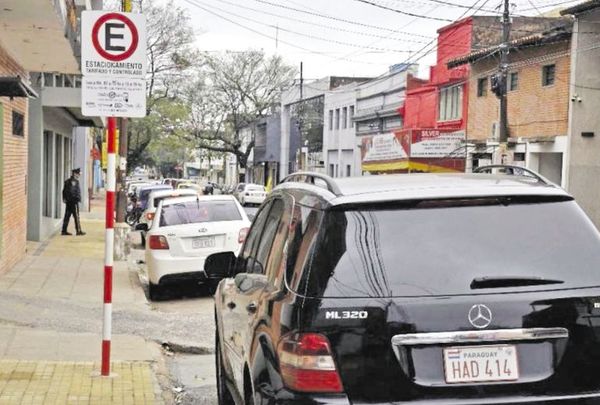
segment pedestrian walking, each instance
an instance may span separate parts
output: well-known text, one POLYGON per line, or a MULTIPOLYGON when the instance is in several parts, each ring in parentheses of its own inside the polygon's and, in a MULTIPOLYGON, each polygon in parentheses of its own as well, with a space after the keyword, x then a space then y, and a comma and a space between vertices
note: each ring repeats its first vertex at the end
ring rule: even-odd
POLYGON ((62 193, 63 201, 66 206, 61 235, 73 235, 67 231, 71 215, 73 216, 77 235, 85 235, 81 228, 79 213, 79 204, 81 200, 81 194, 79 182, 80 172, 80 168, 72 169, 72 174, 70 178, 65 181, 62 193))

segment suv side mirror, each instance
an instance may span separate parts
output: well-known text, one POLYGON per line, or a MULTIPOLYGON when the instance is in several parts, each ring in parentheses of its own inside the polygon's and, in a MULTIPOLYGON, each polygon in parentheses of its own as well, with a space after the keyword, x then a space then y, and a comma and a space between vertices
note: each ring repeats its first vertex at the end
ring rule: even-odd
POLYGON ((230 277, 232 273, 233 266, 236 260, 236 257, 233 252, 223 252, 209 255, 205 260, 204 269, 206 274, 209 279, 218 280, 230 277))
POLYGON ((135 226, 135 230, 138 231, 148 232, 148 224, 144 223, 140 223, 135 226))

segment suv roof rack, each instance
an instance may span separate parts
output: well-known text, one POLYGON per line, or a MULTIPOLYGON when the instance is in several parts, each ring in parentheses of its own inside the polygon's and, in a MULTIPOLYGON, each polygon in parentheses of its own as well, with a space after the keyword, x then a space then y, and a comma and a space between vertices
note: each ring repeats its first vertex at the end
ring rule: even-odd
POLYGON ((321 173, 300 171, 301 172, 296 172, 289 175, 283 179, 282 183, 287 183, 291 182, 304 183, 315 184, 315 180, 321 180, 327 185, 327 190, 336 196, 342 196, 343 194, 333 178, 327 175, 321 173))
POLYGON ((492 173, 492 169, 505 169, 505 174, 516 175, 524 175, 525 173, 534 178, 539 182, 541 182, 547 185, 552 185, 554 184, 536 172, 532 170, 520 166, 508 165, 496 164, 494 165, 488 165, 479 167, 474 170, 473 169, 473 173, 492 173))

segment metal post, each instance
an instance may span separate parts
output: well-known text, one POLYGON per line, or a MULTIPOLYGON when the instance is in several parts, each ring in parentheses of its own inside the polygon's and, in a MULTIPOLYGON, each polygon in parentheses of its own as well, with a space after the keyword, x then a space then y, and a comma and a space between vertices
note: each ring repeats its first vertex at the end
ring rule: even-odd
POLYGON ((510 18, 509 0, 504 0, 504 9, 502 19, 502 25, 503 29, 502 42, 500 49, 501 56, 499 70, 501 80, 500 81, 501 90, 500 105, 500 134, 499 139, 500 143, 506 143, 508 139, 508 112, 507 99, 508 65, 509 61, 508 59, 511 23, 510 18))
MULTIPOLYGON (((119 152, 120 160, 119 158, 120 166, 117 175, 117 184, 119 184, 119 190, 117 195, 116 214, 116 219, 117 223, 125 223, 126 212, 127 208, 126 177, 128 148, 127 139, 127 130, 128 118, 121 118, 119 121, 119 152)), ((122 11, 127 12, 132 12, 132 7, 131 0, 122 0, 122 11)), ((119 249, 120 253, 123 249, 119 249)), ((116 260, 120 260, 118 256, 116 260)))
POLYGON ((104 281, 103 331, 102 342, 102 353, 101 376, 110 376, 111 329, 112 327, 112 281, 114 257, 114 217, 116 177, 115 179, 116 165, 115 147, 116 139, 116 117, 108 117, 108 124, 107 155, 107 184, 106 189, 105 242, 104 281))

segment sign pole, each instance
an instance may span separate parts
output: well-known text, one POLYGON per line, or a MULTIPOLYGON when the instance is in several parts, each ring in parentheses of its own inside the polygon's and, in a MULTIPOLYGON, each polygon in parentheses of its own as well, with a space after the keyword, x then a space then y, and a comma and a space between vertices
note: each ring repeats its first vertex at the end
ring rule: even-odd
POLYGON ((108 124, 107 155, 107 187, 106 191, 105 244, 104 281, 103 331, 101 376, 110 376, 111 333, 112 325, 112 287, 114 252, 114 216, 115 208, 116 166, 115 148, 116 140, 116 117, 108 117, 108 124))

